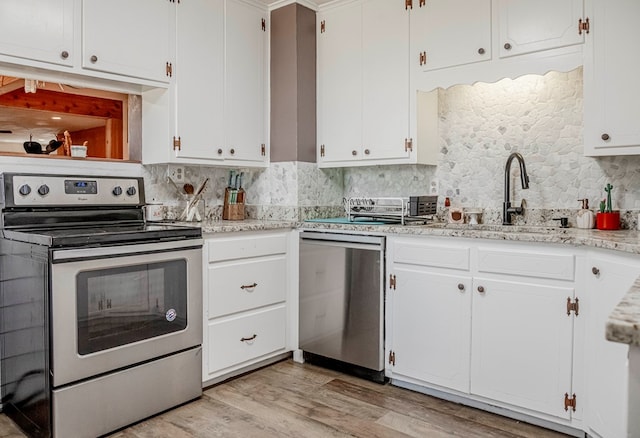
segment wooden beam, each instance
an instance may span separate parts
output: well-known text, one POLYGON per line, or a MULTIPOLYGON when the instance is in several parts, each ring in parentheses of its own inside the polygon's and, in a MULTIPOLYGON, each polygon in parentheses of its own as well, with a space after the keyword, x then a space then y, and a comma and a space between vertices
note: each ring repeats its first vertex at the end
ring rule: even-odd
POLYGON ((23 89, 16 89, 16 90, 0 95, 0 106, 24 108, 31 109, 78 115, 82 115, 122 120, 123 114, 122 105, 122 101, 95 97, 91 97, 39 89, 34 93, 25 93, 23 89))

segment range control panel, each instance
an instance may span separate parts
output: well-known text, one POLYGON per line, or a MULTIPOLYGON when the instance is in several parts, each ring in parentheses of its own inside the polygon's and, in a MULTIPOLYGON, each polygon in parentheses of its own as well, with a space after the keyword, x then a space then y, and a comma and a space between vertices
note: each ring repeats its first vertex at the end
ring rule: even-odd
POLYGON ((23 174, 4 174, 3 177, 6 202, 8 192, 13 195, 13 206, 20 207, 38 207, 49 206, 53 207, 74 206, 136 206, 144 204, 144 192, 143 179, 136 177, 112 177, 43 175, 23 174))

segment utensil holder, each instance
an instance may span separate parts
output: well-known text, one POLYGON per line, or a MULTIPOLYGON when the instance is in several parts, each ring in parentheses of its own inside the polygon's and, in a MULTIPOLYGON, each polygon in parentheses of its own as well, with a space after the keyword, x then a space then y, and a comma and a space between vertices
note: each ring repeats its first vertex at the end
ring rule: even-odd
POLYGON ((222 217, 223 220, 244 220, 244 190, 242 189, 235 190, 235 189, 226 188, 225 190, 224 203, 222 217))

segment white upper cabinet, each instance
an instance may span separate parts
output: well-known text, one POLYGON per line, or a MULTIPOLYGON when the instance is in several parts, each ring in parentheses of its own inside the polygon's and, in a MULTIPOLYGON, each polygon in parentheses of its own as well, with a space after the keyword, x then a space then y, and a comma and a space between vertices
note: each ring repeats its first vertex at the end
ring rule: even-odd
POLYGON ((0 6, 0 54, 23 59, 38 61, 65 66, 73 66, 76 55, 74 51, 74 0, 2 0, 0 6))
POLYGON ((318 14, 317 37, 318 81, 318 142, 319 146, 318 161, 319 166, 330 163, 355 161, 361 159, 362 133, 362 72, 363 68, 362 57, 362 4, 357 2, 318 14))
POLYGON ((317 18, 318 95, 318 167, 332 167, 389 164, 434 164, 434 154, 429 155, 427 151, 432 144, 426 141, 418 142, 415 123, 410 122, 415 114, 416 95, 411 96, 409 84, 409 12, 405 9, 404 2, 397 0, 361 0, 353 2, 348 2, 322 9, 317 18))
POLYGON ((584 20, 583 9, 583 0, 548 0, 526 1, 499 0, 497 9, 499 26, 500 48, 499 57, 514 56, 539 51, 584 43, 584 33, 578 32, 577 27, 580 20, 584 20))
POLYGON ((167 64, 170 58, 170 30, 174 4, 166 0, 111 0, 107 2, 103 0, 82 0, 82 68, 168 83, 167 64))
POLYGON ((640 99, 640 58, 635 54, 637 44, 640 40, 640 29, 637 24, 637 20, 640 15, 640 3, 636 0, 591 0, 591 32, 587 39, 584 69, 584 133, 585 155, 591 156, 640 154, 640 123, 638 123, 638 103, 640 99))
POLYGON ((411 13, 411 29, 412 61, 418 62, 421 71, 427 71, 484 61, 491 59, 491 0, 429 0, 420 7, 417 3, 411 13))
POLYGON ((179 142, 180 146, 175 152, 175 157, 181 159, 195 159, 222 160, 222 153, 218 154, 217 150, 224 144, 224 115, 223 111, 224 93, 224 0, 190 0, 176 6, 176 42, 174 92, 173 115, 175 119, 174 131, 163 139, 163 145, 170 145, 174 136, 179 142))
POLYGON ((225 43, 225 61, 224 100, 225 142, 221 146, 225 163, 243 165, 268 165, 266 117, 268 104, 266 91, 267 87, 266 83, 268 33, 266 32, 267 20, 267 11, 239 0, 226 0, 225 43))
POLYGON ((123 0, 106 1, 92 0, 2 0, 0 6, 0 62, 11 75, 20 74, 21 67, 30 67, 30 76, 51 81, 67 81, 73 73, 81 83, 89 84, 93 78, 119 81, 125 89, 127 84, 166 87, 170 80, 170 45, 174 37, 172 23, 175 4, 168 0, 138 0, 134 2, 123 0))
POLYGON ((171 86, 169 90, 150 90, 143 93, 143 163, 177 163, 211 165, 264 167, 269 163, 267 140, 267 88, 266 84, 267 52, 267 15, 265 7, 240 0, 191 0, 175 3, 176 31, 175 53, 171 86))
POLYGON ((431 0, 424 2, 415 0, 411 12, 411 56, 412 88, 428 91, 438 87, 446 88, 458 84, 472 84, 479 81, 494 82, 503 78, 513 78, 527 74, 544 74, 551 70, 569 71, 583 64, 582 45, 585 33, 579 33, 578 22, 585 19, 583 12, 583 0, 431 0))

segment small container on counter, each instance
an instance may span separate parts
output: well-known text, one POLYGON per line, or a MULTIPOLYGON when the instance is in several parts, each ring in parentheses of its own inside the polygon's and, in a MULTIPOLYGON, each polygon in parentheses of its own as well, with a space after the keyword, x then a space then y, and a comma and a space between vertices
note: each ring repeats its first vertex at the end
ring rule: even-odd
POLYGON ((576 223, 578 228, 586 229, 590 229, 594 228, 595 224, 595 216, 593 212, 589 208, 588 199, 583 199, 577 200, 582 203, 581 208, 578 212, 576 218, 576 223))
POLYGON ((148 221, 160 221, 164 220, 164 207, 162 203, 154 202, 145 204, 145 219, 148 221))

